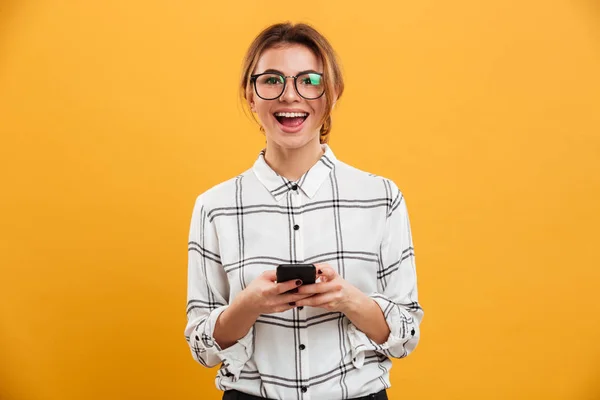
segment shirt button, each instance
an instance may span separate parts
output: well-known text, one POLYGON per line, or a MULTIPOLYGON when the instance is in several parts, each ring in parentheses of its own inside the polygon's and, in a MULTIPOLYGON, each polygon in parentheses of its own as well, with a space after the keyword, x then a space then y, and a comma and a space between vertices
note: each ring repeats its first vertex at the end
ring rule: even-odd
POLYGON ((300 344, 299 347, 300 350, 304 350, 306 348, 304 344, 300 344))
POLYGON ((297 231, 297 229, 298 231, 300 227, 298 226, 300 225, 295 224, 297 225, 294 225, 293 229, 297 231))
POLYGON ((301 389, 302 392, 305 393, 307 392, 308 388, 305 386, 304 385, 301 389))
POLYGON ((294 190, 294 191, 298 190, 298 186, 297 184, 293 184, 292 186, 292 190, 294 190))

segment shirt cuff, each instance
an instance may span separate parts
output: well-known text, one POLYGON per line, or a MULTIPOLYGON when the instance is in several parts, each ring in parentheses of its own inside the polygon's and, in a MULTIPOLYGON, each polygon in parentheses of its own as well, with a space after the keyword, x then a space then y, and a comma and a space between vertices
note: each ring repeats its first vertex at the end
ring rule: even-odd
POLYGON ((393 301, 379 293, 374 293, 369 296, 378 304, 384 314, 384 316, 390 330, 390 333, 385 343, 377 344, 372 340, 363 332, 357 328, 354 324, 350 323, 348 327, 348 334, 351 347, 352 363, 356 368, 360 368, 364 365, 365 357, 365 352, 369 350, 379 352, 387 356, 385 351, 399 346, 402 347, 408 337, 415 337, 417 327, 414 323, 413 317, 407 312, 403 312, 393 301))
POLYGON ((245 364, 251 357, 253 353, 253 346, 254 326, 249 330, 245 336, 239 339, 231 346, 223 350, 214 338, 214 330, 218 317, 230 306, 226 305, 217 308, 211 312, 203 327, 201 337, 195 336, 196 340, 200 339, 203 347, 210 354, 219 358, 222 362, 221 373, 226 376, 231 377, 236 382, 245 364))
POLYGON ((253 353, 253 343, 254 327, 252 327, 245 336, 237 340, 237 342, 231 346, 218 352, 217 355, 221 360, 223 364, 221 368, 222 374, 233 379, 233 381, 238 381, 240 374, 248 360, 250 359, 253 353))

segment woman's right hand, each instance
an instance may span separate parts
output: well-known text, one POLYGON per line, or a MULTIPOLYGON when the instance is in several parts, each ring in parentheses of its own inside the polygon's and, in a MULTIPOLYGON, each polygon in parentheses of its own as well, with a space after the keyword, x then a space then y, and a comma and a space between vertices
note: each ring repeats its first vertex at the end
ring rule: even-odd
POLYGON ((238 294, 234 301, 238 301, 243 308, 248 311, 253 313, 257 317, 261 314, 268 314, 282 312, 286 311, 295 307, 295 302, 313 295, 309 294, 285 293, 302 285, 302 280, 281 282, 277 283, 275 270, 269 270, 264 272, 250 283, 247 287, 238 294))
POLYGON ((314 294, 284 293, 299 287, 303 283, 299 281, 291 281, 276 283, 276 270, 270 270, 264 272, 252 282, 234 298, 229 307, 222 312, 217 319, 213 334, 214 338, 222 349, 232 346, 236 341, 245 336, 261 314, 268 314, 286 311, 295 307, 295 302, 313 295, 314 294))

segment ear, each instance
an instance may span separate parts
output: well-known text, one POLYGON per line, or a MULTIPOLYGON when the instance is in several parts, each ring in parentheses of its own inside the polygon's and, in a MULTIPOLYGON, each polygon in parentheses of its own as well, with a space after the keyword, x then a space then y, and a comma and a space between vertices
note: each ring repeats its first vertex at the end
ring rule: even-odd
POLYGON ((248 105, 253 113, 256 113, 256 109, 254 99, 254 93, 252 92, 250 92, 247 97, 248 105))

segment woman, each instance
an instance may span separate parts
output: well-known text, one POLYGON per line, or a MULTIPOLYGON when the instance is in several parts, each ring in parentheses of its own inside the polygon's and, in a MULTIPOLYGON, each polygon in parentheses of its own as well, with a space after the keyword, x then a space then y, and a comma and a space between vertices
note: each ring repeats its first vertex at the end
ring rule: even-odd
POLYGON ((199 195, 193 209, 189 240, 188 293, 186 337, 195 360, 208 367, 223 363, 216 377, 216 387, 225 391, 223 399, 386 399, 392 358, 404 358, 415 348, 419 339, 419 326, 423 313, 417 299, 416 275, 409 219, 403 195, 392 181, 363 172, 338 160, 327 143, 331 128, 331 111, 345 88, 334 50, 323 36, 307 24, 288 24, 272 25, 258 35, 247 51, 242 72, 241 90, 244 101, 256 116, 266 137, 266 146, 250 170, 199 195), (279 264, 308 263, 317 265, 317 283, 303 285, 301 281, 276 282, 275 269, 279 264))

